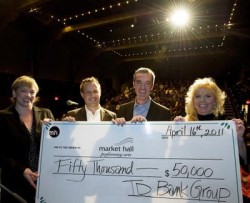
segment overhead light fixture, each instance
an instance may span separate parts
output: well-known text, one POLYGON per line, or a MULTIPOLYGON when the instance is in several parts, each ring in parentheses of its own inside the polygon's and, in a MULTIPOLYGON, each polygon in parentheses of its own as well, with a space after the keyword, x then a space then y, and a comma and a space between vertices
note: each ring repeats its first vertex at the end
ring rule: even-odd
POLYGON ((186 26, 189 22, 190 16, 187 10, 185 9, 178 9, 174 11, 170 18, 170 22, 175 26, 182 27, 182 26, 186 26))

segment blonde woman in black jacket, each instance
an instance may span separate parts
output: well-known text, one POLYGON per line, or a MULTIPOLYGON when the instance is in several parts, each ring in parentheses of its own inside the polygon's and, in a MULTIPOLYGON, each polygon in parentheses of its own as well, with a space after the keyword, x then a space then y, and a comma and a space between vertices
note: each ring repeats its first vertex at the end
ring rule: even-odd
MULTIPOLYGON (((39 175, 37 172, 38 168, 40 141, 42 126, 42 122, 48 122, 55 119, 52 113, 49 109, 34 106, 38 99, 37 95, 39 88, 36 82, 32 77, 26 76, 21 76, 14 81, 11 87, 12 93, 12 104, 7 108, 0 111, 0 130, 1 132, 0 143, 2 172, 1 177, 2 184, 8 189, 15 193, 24 199, 29 203, 35 202, 35 197, 36 181, 39 175)), ((2 188, 1 193, 1 203, 10 203, 19 202, 12 195, 2 188)))

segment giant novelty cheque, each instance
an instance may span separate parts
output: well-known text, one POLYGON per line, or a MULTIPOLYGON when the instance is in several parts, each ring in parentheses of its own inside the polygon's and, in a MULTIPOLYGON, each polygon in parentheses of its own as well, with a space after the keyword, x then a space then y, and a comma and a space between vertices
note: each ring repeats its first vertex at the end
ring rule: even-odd
POLYGON ((51 122, 43 126, 39 166, 40 177, 37 184, 36 203, 167 203, 226 202, 231 203, 242 203, 242 199, 237 138, 235 126, 232 121, 212 121, 202 122, 149 122, 133 124, 128 123, 122 127, 108 122, 51 122))

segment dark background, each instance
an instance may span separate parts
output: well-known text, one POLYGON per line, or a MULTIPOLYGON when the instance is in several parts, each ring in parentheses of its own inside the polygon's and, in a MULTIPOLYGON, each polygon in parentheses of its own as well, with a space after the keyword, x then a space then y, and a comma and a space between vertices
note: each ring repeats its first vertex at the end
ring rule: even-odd
MULTIPOLYGON (((250 43, 249 16, 249 0, 187 0, 171 1, 155 0, 121 1, 118 6, 118 1, 90 0, 36 0, 30 1, 0 0, 0 84, 1 98, 0 109, 9 105, 10 89, 11 84, 16 77, 25 74, 34 76, 40 87, 41 105, 52 108, 57 116, 71 107, 66 106, 65 102, 69 99, 82 103, 79 93, 79 83, 83 77, 96 76, 100 80, 102 87, 102 104, 112 97, 120 93, 125 83, 131 85, 133 71, 141 66, 152 68, 156 74, 156 79, 160 81, 173 80, 192 80, 198 77, 214 77, 221 86, 231 87, 246 80, 249 85, 249 48, 250 43), (175 5, 184 5, 193 10, 193 24, 185 30, 171 27, 165 20, 175 5), (67 32, 65 31, 70 25, 72 30, 67 32), (130 28, 132 23, 135 28, 130 28), (57 95, 59 100, 54 100, 57 95)), ((247 86, 248 90, 243 100, 249 98, 249 86, 247 86)))

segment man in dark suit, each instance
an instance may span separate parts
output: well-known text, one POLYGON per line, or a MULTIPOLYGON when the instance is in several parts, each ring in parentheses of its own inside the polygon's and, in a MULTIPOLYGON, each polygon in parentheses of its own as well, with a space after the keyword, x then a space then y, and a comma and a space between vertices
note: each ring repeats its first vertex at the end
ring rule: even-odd
POLYGON ((135 100, 121 105, 117 113, 118 118, 113 120, 114 123, 122 125, 127 121, 135 122, 150 121, 168 121, 171 119, 171 115, 170 110, 166 107, 154 101, 150 96, 150 94, 154 87, 155 78, 155 74, 151 69, 142 67, 136 70, 133 76, 133 85, 136 95, 135 100))
POLYGON ((110 120, 117 118, 116 113, 113 112, 101 107, 100 103, 101 91, 101 87, 99 81, 94 77, 91 77, 83 79, 80 85, 80 93, 85 103, 85 106, 67 112, 65 117, 61 120, 68 121, 112 121, 110 120))

